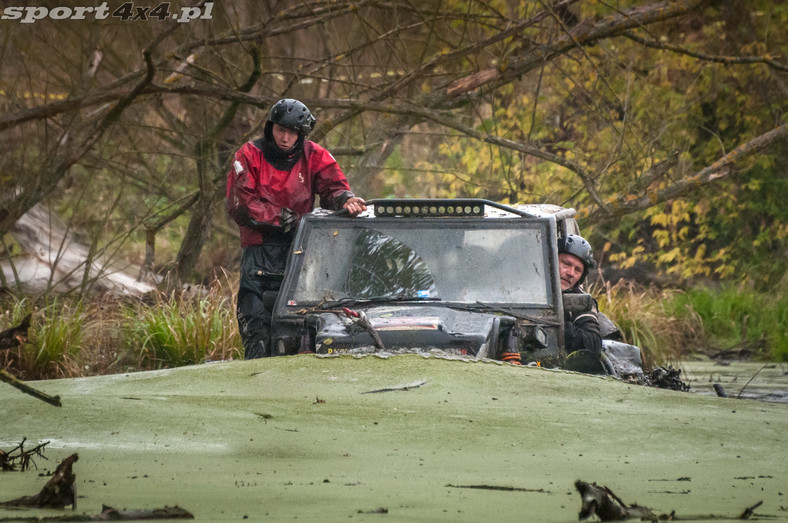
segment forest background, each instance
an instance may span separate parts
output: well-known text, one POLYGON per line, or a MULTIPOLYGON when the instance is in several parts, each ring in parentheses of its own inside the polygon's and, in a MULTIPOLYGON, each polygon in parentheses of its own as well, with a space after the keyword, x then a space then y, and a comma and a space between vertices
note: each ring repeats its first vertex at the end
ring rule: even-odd
MULTIPOLYGON (((344 1, 128 2, 104 1, 104 18, 94 11, 72 20, 77 3, 40 1, 28 10, 4 7, 0 21, 0 224, 7 327, 34 311, 31 343, 4 353, 0 364, 26 377, 87 374, 239 356, 232 297, 240 254, 238 232, 224 211, 225 177, 232 153, 241 143, 259 136, 269 107, 283 96, 302 99, 318 118, 311 137, 335 155, 357 194, 363 197, 476 197, 508 203, 548 203, 572 207, 604 270, 594 283, 601 307, 619 321, 629 340, 644 347, 655 362, 700 348, 788 361, 788 229, 784 199, 788 193, 788 4, 771 0, 698 0, 344 1), (32 211, 59 222, 86 247, 85 264, 52 274, 36 289, 26 287, 17 267, 29 255, 17 227, 32 211), (103 298, 94 261, 124 272, 132 266, 141 281, 157 282, 156 307, 103 298), (207 294, 171 291, 196 284, 205 285, 207 294)), ((46 256, 65 265, 64 239, 46 256)))

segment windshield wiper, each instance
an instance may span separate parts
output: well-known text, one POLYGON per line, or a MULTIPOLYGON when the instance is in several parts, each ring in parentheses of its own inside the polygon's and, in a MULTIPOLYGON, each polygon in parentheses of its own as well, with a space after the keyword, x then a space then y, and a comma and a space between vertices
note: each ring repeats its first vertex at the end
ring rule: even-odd
POLYGON ((477 300, 474 304, 447 304, 448 307, 453 309, 469 311, 486 311, 502 313, 517 319, 523 320, 542 325, 561 325, 564 323, 542 318, 539 318, 527 315, 505 308, 486 303, 477 300))
POLYGON ((326 310, 331 308, 375 304, 401 302, 410 301, 416 302, 435 301, 441 301, 440 298, 434 297, 404 296, 376 296, 368 298, 359 298, 347 297, 332 301, 322 303, 316 308, 326 310))

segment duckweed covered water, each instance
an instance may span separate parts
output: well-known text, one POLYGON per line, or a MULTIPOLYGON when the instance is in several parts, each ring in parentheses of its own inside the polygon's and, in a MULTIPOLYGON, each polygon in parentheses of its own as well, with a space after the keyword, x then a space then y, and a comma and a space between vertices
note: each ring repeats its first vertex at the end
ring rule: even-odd
MULTIPOLYGON (((576 521, 581 502, 572 484, 578 479, 607 486, 626 502, 647 505, 659 513, 738 516, 745 508, 763 499, 764 503, 756 512, 786 519, 788 405, 728 399, 648 388, 587 375, 487 362, 472 362, 407 355, 388 358, 319 357, 303 355, 262 360, 219 363, 152 372, 31 383, 46 393, 61 396, 63 407, 55 408, 7 386, 0 387, 2 418, 0 448, 8 449, 26 437, 29 443, 51 441, 45 453, 49 461, 37 459, 38 471, 0 473, 0 500, 37 493, 47 479, 37 473, 53 470, 62 459, 77 452, 77 513, 98 514, 103 504, 132 510, 177 505, 191 511, 199 521, 382 521, 576 521)), ((24 515, 58 515, 67 511, 24 511, 24 515)), ((0 517, 20 517, 20 511, 0 510, 0 517)))

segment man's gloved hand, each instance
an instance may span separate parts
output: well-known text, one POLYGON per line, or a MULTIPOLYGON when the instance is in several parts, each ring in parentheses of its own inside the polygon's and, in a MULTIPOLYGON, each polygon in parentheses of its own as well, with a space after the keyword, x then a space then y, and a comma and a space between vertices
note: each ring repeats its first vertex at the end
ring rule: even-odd
POLYGON ((285 233, 289 232, 298 222, 299 218, 298 214, 291 210, 287 208, 283 208, 281 216, 281 227, 285 233))
POLYGON ((356 216, 367 209, 366 203, 363 199, 358 197, 352 196, 346 200, 343 204, 343 208, 352 216, 356 216))

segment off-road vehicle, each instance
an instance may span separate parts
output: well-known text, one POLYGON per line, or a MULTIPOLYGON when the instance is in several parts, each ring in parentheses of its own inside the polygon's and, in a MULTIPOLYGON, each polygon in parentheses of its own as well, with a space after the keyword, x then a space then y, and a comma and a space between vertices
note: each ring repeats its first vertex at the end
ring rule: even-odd
POLYGON ((303 352, 330 354, 381 352, 431 352, 480 358, 509 359, 526 364, 553 366, 564 364, 564 310, 588 310, 593 298, 584 294, 562 296, 558 268, 557 237, 579 233, 574 210, 548 205, 506 205, 479 199, 420 199, 370 201, 368 210, 356 219, 319 209, 303 217, 296 233, 281 287, 275 302, 272 324, 274 354, 292 354, 303 352))

